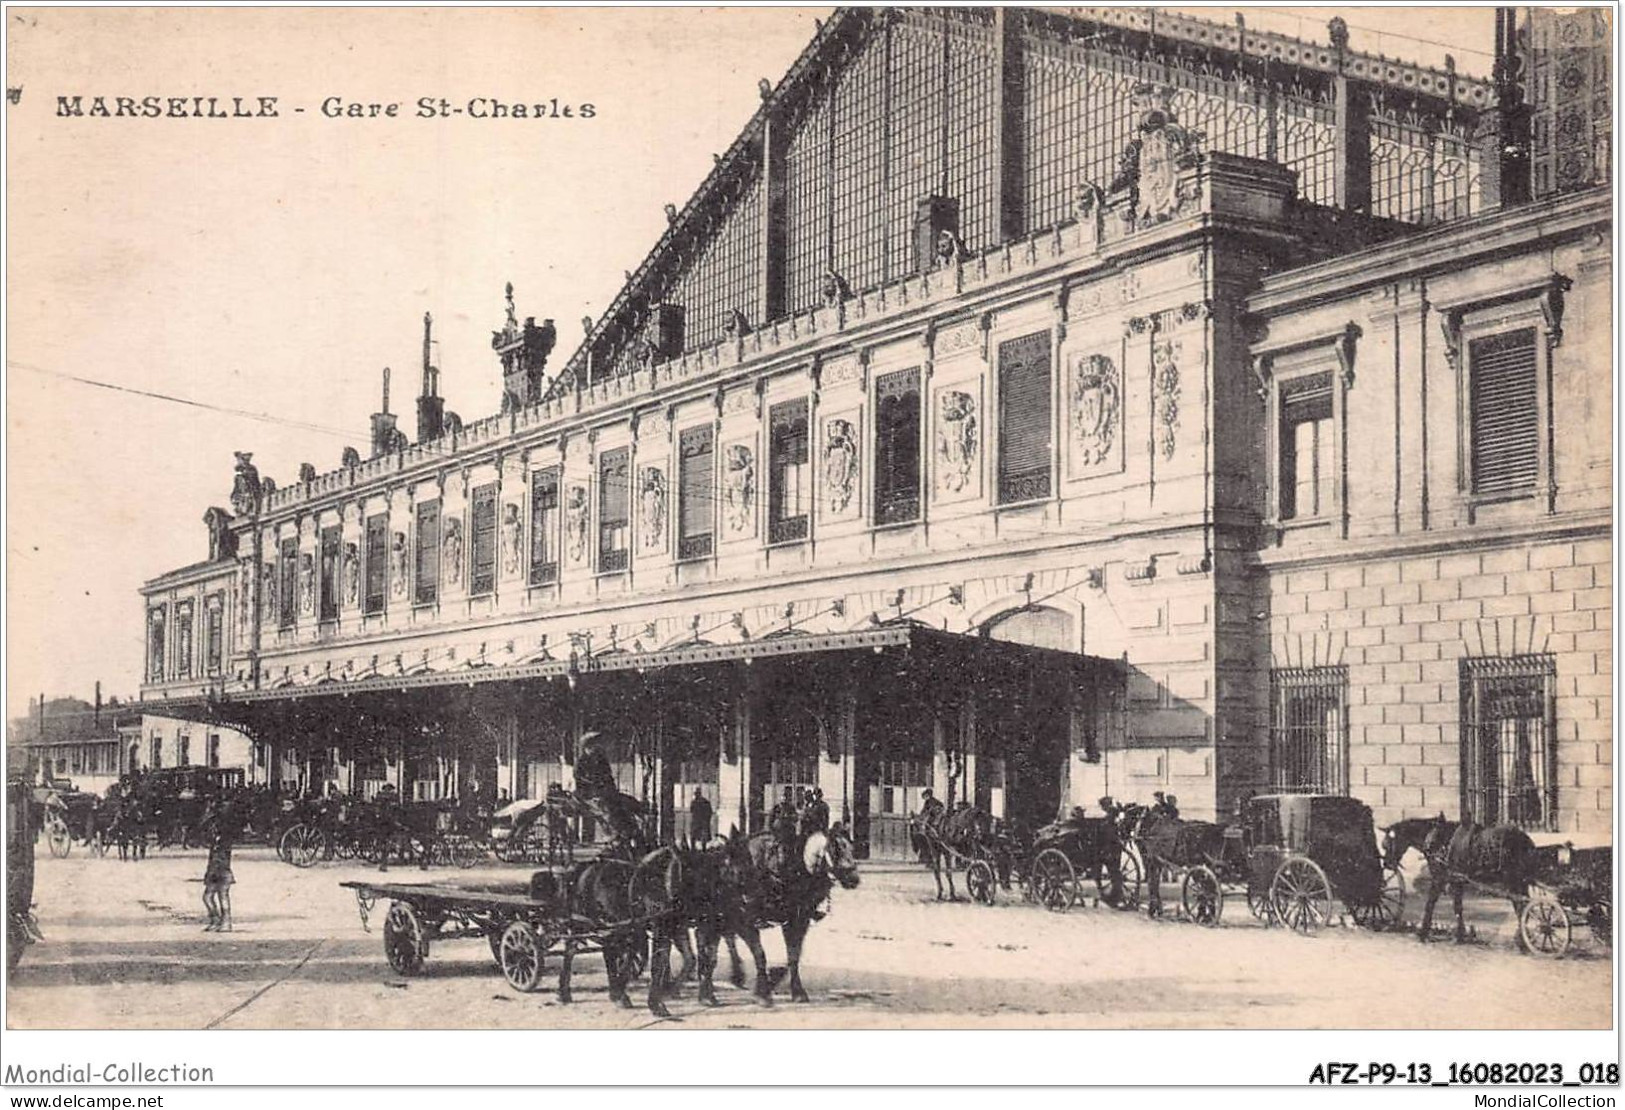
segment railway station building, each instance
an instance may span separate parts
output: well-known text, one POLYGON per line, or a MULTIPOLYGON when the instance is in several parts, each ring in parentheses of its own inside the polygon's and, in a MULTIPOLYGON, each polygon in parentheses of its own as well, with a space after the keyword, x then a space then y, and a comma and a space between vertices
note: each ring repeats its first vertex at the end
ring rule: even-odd
POLYGON ((413 439, 383 404, 365 452, 278 485, 239 455, 229 506, 207 509, 209 558, 144 586, 146 712, 242 728, 271 781, 369 794, 390 781, 408 797, 537 797, 570 775, 583 736, 601 733, 621 780, 677 830, 697 788, 727 825, 757 829, 781 791, 819 789, 870 856, 901 855, 924 789, 1036 825, 1073 806, 1173 792, 1188 815, 1227 815, 1241 797, 1272 790, 1353 793, 1385 819, 1442 811, 1571 837, 1611 825, 1612 201, 1608 13, 1497 9, 1495 72, 1477 77, 1361 53, 1337 19, 1318 43, 1152 9, 841 9, 779 82, 762 82, 760 108, 568 358, 511 287, 491 315, 505 386, 492 415, 465 423, 445 411, 426 333, 413 439))

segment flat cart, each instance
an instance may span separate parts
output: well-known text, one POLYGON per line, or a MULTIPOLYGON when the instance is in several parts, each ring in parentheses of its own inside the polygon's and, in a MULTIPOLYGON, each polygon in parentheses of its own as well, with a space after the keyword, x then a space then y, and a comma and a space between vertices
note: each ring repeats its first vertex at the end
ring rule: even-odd
MULTIPOLYGON (((568 876, 543 871, 533 875, 529 888, 482 889, 444 885, 348 881, 339 885, 354 891, 363 928, 370 932, 370 920, 378 902, 388 901, 381 928, 385 958, 392 970, 405 977, 421 973, 433 943, 462 938, 484 937, 509 986, 523 993, 540 988, 546 957, 572 946, 576 954, 606 951, 606 940, 640 934, 645 924, 635 921, 602 923, 571 913, 568 876)), ((627 978, 635 978, 647 964, 647 944, 623 946, 628 954, 627 978)))
POLYGON ((1538 956, 1555 957, 1564 955, 1570 948, 1575 923, 1586 925, 1595 945, 1612 948, 1612 889, 1613 871, 1611 846, 1577 848, 1567 843, 1537 849, 1537 880, 1518 912, 1519 937, 1527 951, 1538 956))
POLYGON ((1253 797, 1244 804, 1240 823, 1225 830, 1219 855, 1187 869, 1182 886, 1182 901, 1187 917, 1201 925, 1217 925, 1221 919, 1227 887, 1244 886, 1250 911, 1268 924, 1282 924, 1300 933, 1313 934, 1332 920, 1334 903, 1341 903, 1355 924, 1374 929, 1390 927, 1401 919, 1405 896, 1404 880, 1396 869, 1384 869, 1370 807, 1357 799, 1342 795, 1284 794, 1253 797))

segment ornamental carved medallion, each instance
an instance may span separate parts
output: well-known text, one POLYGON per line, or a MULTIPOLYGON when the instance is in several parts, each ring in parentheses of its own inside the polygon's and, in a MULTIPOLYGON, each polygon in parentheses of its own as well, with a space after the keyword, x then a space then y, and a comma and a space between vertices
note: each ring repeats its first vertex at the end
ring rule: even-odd
POLYGON ((657 550, 664 544, 667 510, 667 485, 664 471, 658 467, 643 467, 640 473, 639 484, 639 522, 642 546, 646 550, 657 550))
POLYGON ((1164 459, 1172 459, 1176 451, 1181 387, 1180 369, 1178 363, 1180 355, 1180 343, 1175 340, 1153 342, 1152 351, 1152 373, 1153 409, 1155 416, 1155 433, 1157 448, 1164 459))
POLYGON ((823 454, 823 490, 829 515, 836 516, 845 513, 851 505, 857 484, 858 470, 858 457, 856 431, 852 421, 842 418, 833 418, 826 421, 823 454))
POLYGON ((744 444, 732 444, 727 447, 725 457, 726 468, 724 478, 725 501, 724 505, 729 531, 736 534, 747 532, 752 521, 755 491, 754 455, 750 447, 744 444))
POLYGON ((953 493, 963 491, 970 482, 980 446, 976 398, 970 393, 958 390, 942 390, 938 396, 937 450, 939 491, 953 493))
POLYGON ((567 552, 571 563, 580 563, 585 557, 587 548, 588 528, 588 492, 585 486, 575 485, 569 488, 566 507, 567 552))
POLYGON ((1107 355, 1091 354, 1074 361, 1070 420, 1073 439, 1073 458, 1080 473, 1097 469, 1110 460, 1118 440, 1121 417, 1121 392, 1120 375, 1113 361, 1107 355))

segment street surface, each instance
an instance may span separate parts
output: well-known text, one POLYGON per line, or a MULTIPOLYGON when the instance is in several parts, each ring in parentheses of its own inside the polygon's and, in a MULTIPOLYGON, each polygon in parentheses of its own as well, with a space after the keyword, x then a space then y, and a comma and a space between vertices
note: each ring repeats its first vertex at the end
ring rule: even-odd
MULTIPOLYGON (((1475 942, 1420 945, 1414 935, 1334 927, 1307 938, 1255 924, 1239 894, 1228 898, 1217 930, 1084 905, 1058 915, 1002 895, 999 906, 938 903, 928 870, 900 863, 866 866, 859 890, 835 892, 832 916, 812 927, 802 969, 813 1002, 763 1007, 727 983, 725 952, 718 978, 721 1007, 700 1007, 690 986, 671 1004, 677 1028, 915 1027, 1607 1028, 1610 1022, 1611 959, 1580 925, 1568 958, 1542 961, 1517 950, 1513 917, 1504 904, 1469 902, 1475 942)), ((379 932, 386 904, 378 905, 368 934, 340 880, 387 878, 359 863, 327 863, 303 871, 279 862, 268 848, 245 848, 235 854, 234 933, 202 933, 202 851, 154 851, 142 864, 90 858, 79 845, 65 861, 39 851, 35 897, 46 942, 29 948, 10 986, 8 1024, 16 1028, 634 1028, 657 1024, 642 1006, 646 979, 634 984, 635 1010, 610 1006, 598 956, 578 957, 574 1004, 561 1007, 550 993, 557 961, 549 960, 548 989, 525 996, 508 988, 482 939, 433 946, 424 976, 402 979, 385 964, 379 932)), ((529 867, 494 865, 471 870, 391 868, 388 882, 465 884, 525 881, 529 867)), ((770 963, 783 963, 777 931, 766 937, 770 963)), ((1422 906, 1413 893, 1406 918, 1414 926, 1422 906)), ((1164 899, 1177 908, 1178 888, 1169 886, 1164 899)))

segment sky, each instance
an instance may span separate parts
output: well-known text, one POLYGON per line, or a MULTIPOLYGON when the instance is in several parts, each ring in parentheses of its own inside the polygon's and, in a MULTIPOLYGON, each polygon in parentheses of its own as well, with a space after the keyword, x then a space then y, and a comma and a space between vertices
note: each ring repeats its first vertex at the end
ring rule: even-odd
MULTIPOLYGON (((7 86, 22 93, 7 109, 6 472, 6 715, 19 715, 32 695, 136 694, 142 653, 141 581, 207 556, 204 508, 229 504, 234 450, 252 451, 260 472, 290 485, 303 461, 330 472, 347 444, 367 453, 367 416, 378 408, 381 368, 393 367, 392 407, 411 434, 425 310, 434 313, 442 395, 468 421, 497 410, 500 374, 488 337, 503 321, 503 283, 513 282, 518 313, 558 321, 557 364, 576 348, 582 316, 599 314, 665 227, 664 203, 682 205, 757 107, 757 79, 779 80, 830 8, 412 10, 8 8, 7 86), (58 119, 56 97, 277 96, 279 119, 58 119), (462 103, 474 97, 575 106, 573 119, 417 119, 418 97, 462 103), (319 108, 333 95, 350 104, 400 104, 397 117, 326 119, 319 108), (195 406, 117 390, 165 394, 195 406)), ((1342 13, 1355 47, 1440 65, 1448 48, 1466 73, 1488 71, 1490 9, 1246 8, 1248 25, 1324 41, 1326 20, 1342 13)), ((1202 14, 1230 22, 1236 8, 1208 8, 1202 14)))

